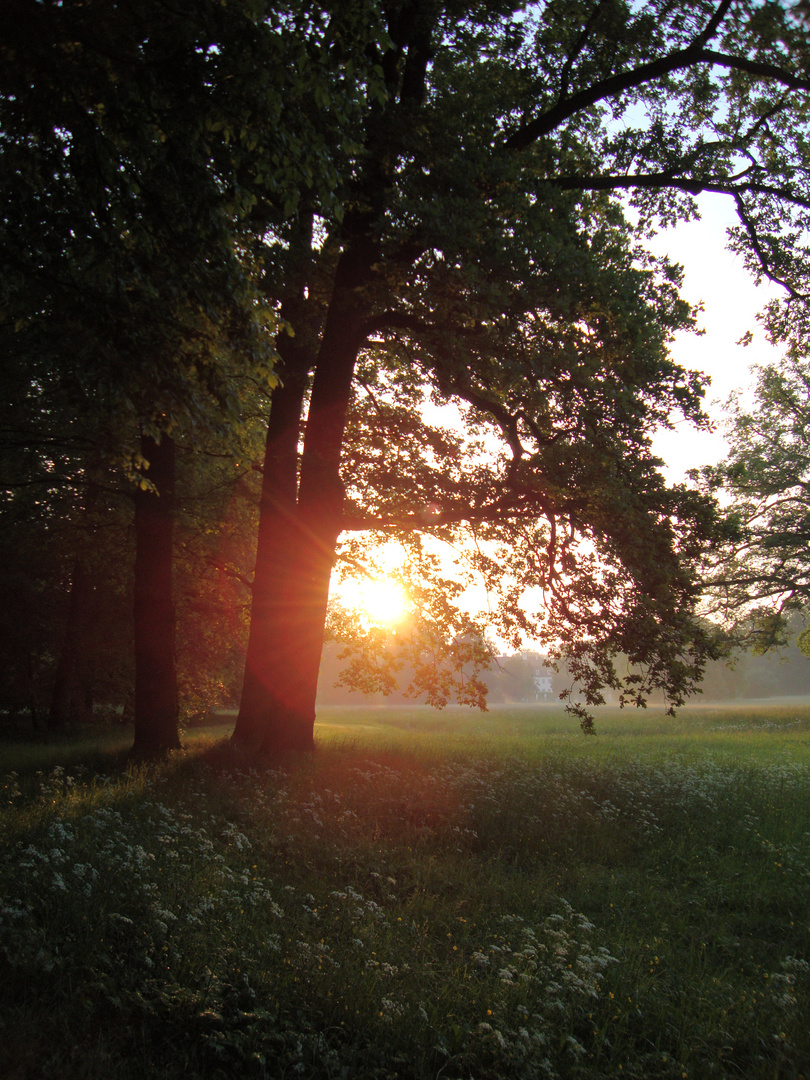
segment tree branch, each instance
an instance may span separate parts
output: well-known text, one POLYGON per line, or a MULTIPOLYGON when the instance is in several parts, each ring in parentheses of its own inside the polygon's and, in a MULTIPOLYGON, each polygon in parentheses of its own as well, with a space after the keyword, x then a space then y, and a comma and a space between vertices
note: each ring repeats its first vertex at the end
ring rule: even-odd
POLYGON ((748 181, 736 183, 733 176, 724 181, 699 180, 662 172, 643 174, 575 175, 548 178, 547 184, 567 190, 610 190, 635 188, 642 189, 660 189, 666 187, 677 189, 693 195, 698 195, 705 192, 739 196, 750 194, 770 195, 805 209, 810 209, 810 198, 803 198, 790 191, 771 185, 748 181))
POLYGON ((387 310, 366 320, 362 329, 366 342, 373 334, 383 332, 387 330, 405 330, 418 334, 427 333, 434 329, 431 324, 407 312, 395 310, 387 310))
POLYGON ((497 520, 515 522, 520 521, 535 522, 540 512, 550 520, 554 513, 550 507, 546 510, 544 506, 527 506, 517 493, 510 493, 493 502, 477 508, 466 505, 462 508, 443 510, 436 520, 426 523, 421 514, 408 514, 394 517, 376 514, 346 515, 341 522, 341 530, 351 532, 375 530, 394 531, 400 530, 430 532, 432 528, 468 523, 472 524, 484 522, 491 523, 497 520))
MULTIPOLYGON (((477 409, 490 415, 496 420, 513 455, 513 465, 526 454, 520 441, 517 426, 517 418, 504 407, 486 397, 457 376, 446 381, 447 390, 457 395, 477 409)), ((407 312, 388 310, 366 321, 364 328, 367 338, 373 333, 401 329, 422 336, 436 333, 436 327, 407 312)))
POLYGON ((662 78, 677 71, 701 64, 705 64, 741 71, 780 83, 789 89, 810 91, 810 80, 797 77, 777 65, 734 56, 693 45, 630 70, 609 76, 559 102, 534 119, 518 127, 501 145, 506 150, 522 150, 551 133, 572 117, 598 103, 662 78))
POLYGON ((755 225, 747 211, 740 195, 735 193, 735 202, 738 216, 744 227, 763 273, 771 281, 782 286, 788 293, 792 299, 807 299, 807 294, 796 290, 786 281, 771 270, 768 258, 761 244, 755 225))
POLYGON ((717 9, 707 24, 704 30, 698 37, 693 44, 697 47, 703 47, 714 37, 718 30, 720 25, 731 7, 734 0, 722 0, 717 9))
POLYGON ((570 76, 573 66, 585 45, 604 5, 605 0, 598 0, 587 20, 574 47, 567 57, 561 73, 560 82, 560 90, 558 96, 558 102, 563 101, 567 96, 570 76))

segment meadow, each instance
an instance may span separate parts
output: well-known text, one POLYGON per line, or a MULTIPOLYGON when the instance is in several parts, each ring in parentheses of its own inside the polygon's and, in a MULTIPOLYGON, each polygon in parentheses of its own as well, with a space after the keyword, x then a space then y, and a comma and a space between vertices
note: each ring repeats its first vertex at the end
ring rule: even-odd
POLYGON ((162 765, 127 767, 125 730, 87 731, 74 741, 48 745, 0 735, 0 1074, 8 1080, 44 1077, 143 1080, 288 1077, 424 1080, 436 1078, 810 1078, 810 705, 686 708, 674 721, 655 708, 642 713, 600 712, 596 737, 585 737, 559 707, 497 708, 483 715, 459 709, 321 709, 314 757, 274 769, 233 755, 223 741, 227 724, 186 732, 187 748, 162 765))

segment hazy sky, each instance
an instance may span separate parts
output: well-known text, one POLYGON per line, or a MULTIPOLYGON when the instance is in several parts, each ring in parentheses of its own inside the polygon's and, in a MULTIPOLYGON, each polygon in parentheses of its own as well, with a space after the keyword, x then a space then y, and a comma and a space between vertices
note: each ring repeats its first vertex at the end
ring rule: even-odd
POLYGON ((707 411, 721 422, 717 434, 698 433, 688 424, 679 424, 674 431, 660 433, 654 445, 656 453, 666 461, 671 480, 681 480, 686 469, 716 462, 724 456, 725 444, 722 435, 722 404, 733 390, 751 385, 750 366, 770 362, 780 354, 766 340, 755 318, 770 297, 779 295, 779 288, 763 284, 758 289, 738 258, 726 250, 726 227, 736 221, 731 201, 721 196, 702 196, 700 202, 703 216, 700 222, 683 223, 656 238, 654 246, 684 266, 685 274, 682 295, 691 302, 703 301, 705 310, 700 317, 700 324, 707 332, 701 337, 689 334, 680 335, 673 349, 673 356, 683 367, 705 371, 713 381, 706 398, 707 411), (736 344, 748 329, 754 333, 754 342, 746 348, 736 344))

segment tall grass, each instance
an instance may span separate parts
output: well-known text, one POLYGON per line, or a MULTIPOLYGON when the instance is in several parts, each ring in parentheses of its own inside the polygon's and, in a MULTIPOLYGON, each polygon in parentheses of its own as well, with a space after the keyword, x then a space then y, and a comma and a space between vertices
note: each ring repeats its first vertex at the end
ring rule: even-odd
POLYGON ((591 740, 557 709, 502 709, 482 717, 459 710, 324 710, 315 758, 280 770, 233 758, 211 731, 197 733, 186 751, 162 766, 123 771, 117 755, 90 768, 66 762, 60 746, 55 765, 9 752, 2 792, 0 874, 0 1073, 5 1077, 396 1077, 747 1077, 810 1077, 810 710, 792 705, 782 710, 696 710, 673 723, 658 713, 603 715, 591 740))

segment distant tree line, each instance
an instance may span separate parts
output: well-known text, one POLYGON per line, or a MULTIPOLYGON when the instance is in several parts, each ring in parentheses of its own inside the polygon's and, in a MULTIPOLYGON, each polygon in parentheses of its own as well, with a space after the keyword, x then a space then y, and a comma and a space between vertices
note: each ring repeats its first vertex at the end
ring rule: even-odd
MULTIPOLYGON (((740 648, 734 649, 727 658, 709 662, 693 702, 728 702, 788 696, 810 697, 810 659, 794 642, 762 652, 754 652, 740 648)), ((545 666, 544 657, 524 652, 496 658, 487 672, 482 676, 486 683, 488 705, 537 704, 560 704, 562 694, 573 685, 570 673, 545 666), (534 679, 539 670, 550 682, 550 689, 539 691, 534 679)), ((336 643, 328 641, 324 649, 317 702, 322 705, 382 705, 401 706, 417 703, 404 692, 405 679, 401 687, 386 695, 380 691, 365 693, 342 684, 339 679, 344 666, 339 658, 340 648, 336 643)), ((661 704, 664 700, 652 698, 653 703, 661 704)), ((608 696, 607 704, 613 703, 608 696)))

